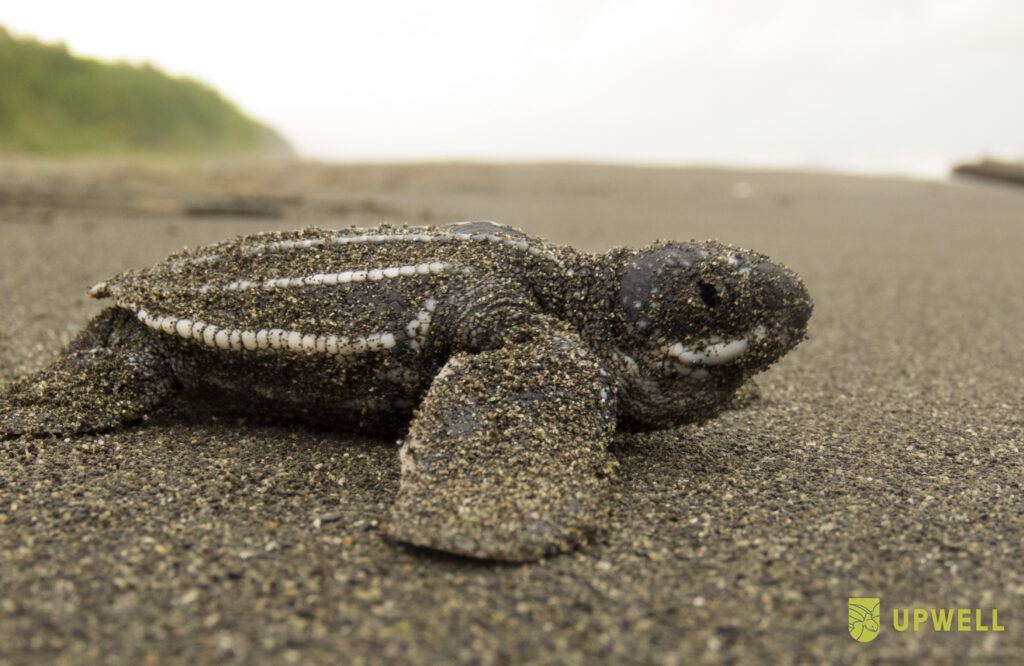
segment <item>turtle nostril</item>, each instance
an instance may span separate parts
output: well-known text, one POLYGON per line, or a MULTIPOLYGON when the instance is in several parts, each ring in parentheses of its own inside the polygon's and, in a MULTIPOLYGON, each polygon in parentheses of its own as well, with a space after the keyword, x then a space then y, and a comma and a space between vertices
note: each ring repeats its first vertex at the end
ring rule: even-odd
POLYGON ((713 285, 702 280, 698 282, 698 287, 700 292, 700 296, 705 306, 711 309, 715 309, 720 303, 720 298, 717 291, 713 285))
POLYGON ((798 303, 793 309, 791 318, 794 328, 802 331, 806 329, 808 323, 812 313, 813 305, 808 297, 798 303))
POLYGON ((791 314, 790 318, 793 323, 794 327, 802 331, 805 330, 813 310, 813 301, 809 295, 803 283, 799 279, 794 276, 791 300, 791 314))

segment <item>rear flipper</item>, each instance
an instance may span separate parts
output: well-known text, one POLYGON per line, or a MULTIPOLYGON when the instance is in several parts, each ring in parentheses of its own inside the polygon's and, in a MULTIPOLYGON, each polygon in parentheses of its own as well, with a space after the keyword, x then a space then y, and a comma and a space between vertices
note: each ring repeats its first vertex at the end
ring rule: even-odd
POLYGON ((607 479, 613 465, 605 450, 615 428, 612 392, 600 366, 590 358, 572 333, 566 333, 514 344, 475 355, 460 353, 451 358, 432 385, 401 449, 402 474, 399 494, 385 529, 393 538, 421 546, 487 559, 527 561, 570 549, 598 530, 608 520, 607 479))
POLYGON ((44 370, 15 381, 0 396, 0 435, 41 434, 71 434, 110 429, 134 420, 151 411, 174 392, 176 383, 168 361, 157 336, 142 325, 128 311, 112 308, 101 313, 71 342, 65 355, 44 370))

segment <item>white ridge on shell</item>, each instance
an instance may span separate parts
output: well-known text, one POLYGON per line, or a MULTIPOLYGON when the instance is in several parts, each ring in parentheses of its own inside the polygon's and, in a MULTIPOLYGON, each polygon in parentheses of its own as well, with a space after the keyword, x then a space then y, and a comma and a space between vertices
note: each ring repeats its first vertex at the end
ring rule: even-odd
MULTIPOLYGON (((260 282, 249 280, 235 280, 224 285, 223 289, 230 291, 241 291, 259 288, 266 289, 275 289, 296 288, 325 285, 330 286, 368 280, 373 281, 421 275, 449 273, 453 267, 451 263, 434 261, 417 264, 348 270, 330 273, 318 273, 305 276, 285 276, 270 278, 260 282)), ((201 293, 207 293, 216 289, 213 285, 205 284, 196 289, 201 293)))
MULTIPOLYGON (((269 252, 284 252, 324 247, 330 245, 344 245, 362 243, 411 242, 441 242, 454 240, 493 243, 503 245, 521 251, 525 251, 534 256, 542 256, 562 266, 562 263, 555 253, 534 245, 521 238, 509 238, 492 233, 443 232, 434 234, 394 230, 388 233, 367 233, 348 236, 340 234, 324 238, 285 240, 262 243, 240 248, 238 252, 241 256, 259 256, 269 252)), ((220 262, 228 256, 217 252, 205 255, 183 258, 173 262, 170 266, 171 271, 180 271, 189 264, 195 265, 220 262)), ((105 282, 93 287, 97 293, 89 293, 95 297, 100 298, 108 294, 105 282)), ((250 288, 244 281, 238 281, 228 286, 229 289, 250 288)), ((204 291, 210 289, 210 285, 204 285, 198 289, 204 291)), ((474 222, 466 222, 460 224, 474 224, 474 222)), ((492 224, 498 229, 502 225, 492 224)))

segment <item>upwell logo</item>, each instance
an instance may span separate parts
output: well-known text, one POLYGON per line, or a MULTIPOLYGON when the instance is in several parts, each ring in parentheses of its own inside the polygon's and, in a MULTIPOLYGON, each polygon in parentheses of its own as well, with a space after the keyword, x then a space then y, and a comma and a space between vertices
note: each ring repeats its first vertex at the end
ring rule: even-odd
POLYGON ((849 598, 849 619, 848 626, 851 637, 860 642, 868 642, 876 638, 880 630, 880 598, 849 598))
MULTIPOLYGON (((998 622, 998 609, 938 608, 929 609, 917 608, 893 608, 892 613, 892 625, 895 630, 901 632, 910 630, 915 632, 926 630, 929 626, 934 631, 982 632, 993 631, 1004 631, 1005 627, 998 622)), ((881 611, 879 598, 848 598, 848 629, 851 637, 860 642, 869 642, 877 637, 881 629, 881 611)))

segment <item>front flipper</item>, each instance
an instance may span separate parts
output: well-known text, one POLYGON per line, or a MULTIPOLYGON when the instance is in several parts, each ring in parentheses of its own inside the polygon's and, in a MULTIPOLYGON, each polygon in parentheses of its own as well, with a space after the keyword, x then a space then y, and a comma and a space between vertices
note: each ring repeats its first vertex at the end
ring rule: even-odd
POLYGON ((516 343, 474 355, 460 353, 452 357, 433 383, 401 449, 402 476, 399 493, 386 529, 391 537, 411 544, 487 559, 526 561, 572 548, 600 528, 608 518, 607 479, 613 465, 605 450, 614 430, 613 396, 603 371, 570 332, 516 343))
POLYGON ((175 383, 168 363, 155 336, 124 310, 110 309, 100 314, 73 341, 64 355, 42 371, 16 381, 0 394, 0 435, 43 434, 71 434, 109 429, 138 418, 152 410, 174 391, 175 383))

